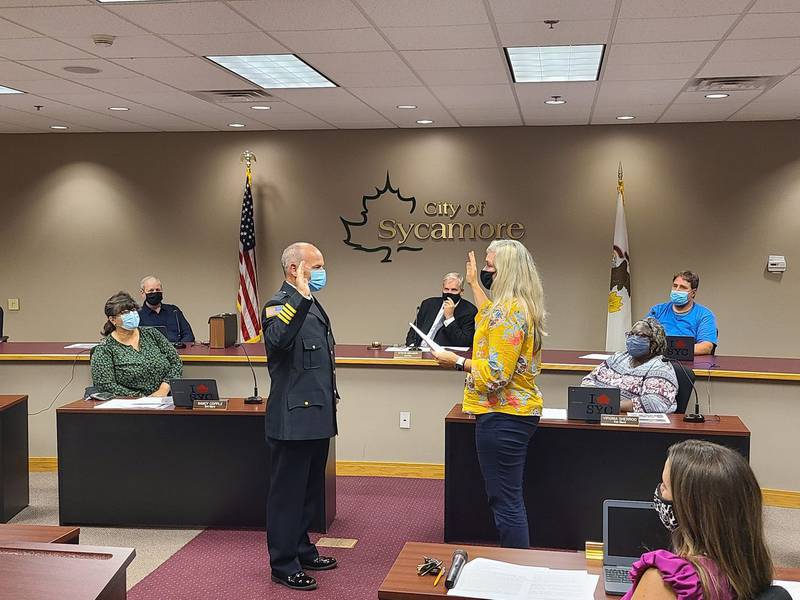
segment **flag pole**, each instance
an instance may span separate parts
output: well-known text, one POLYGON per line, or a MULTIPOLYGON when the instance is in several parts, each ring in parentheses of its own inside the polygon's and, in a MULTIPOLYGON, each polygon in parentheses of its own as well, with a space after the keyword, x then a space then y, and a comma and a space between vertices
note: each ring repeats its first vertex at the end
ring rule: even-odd
POLYGON ((245 163, 246 167, 246 174, 249 184, 251 181, 251 171, 252 163, 257 162, 256 156, 253 152, 249 150, 245 150, 240 156, 240 162, 245 163))
POLYGON ((623 168, 621 160, 618 167, 618 192, 622 195, 623 199, 624 204, 624 191, 623 172, 623 168))

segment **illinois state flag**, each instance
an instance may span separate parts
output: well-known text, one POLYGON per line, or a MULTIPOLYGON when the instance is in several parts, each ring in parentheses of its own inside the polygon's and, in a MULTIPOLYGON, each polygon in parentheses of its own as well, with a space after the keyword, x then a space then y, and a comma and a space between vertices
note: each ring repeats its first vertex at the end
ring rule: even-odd
POLYGON ((615 225, 611 263, 610 291, 608 297, 607 333, 606 338, 606 351, 613 352, 625 350, 625 333, 631 328, 631 290, 630 261, 627 229, 624 208, 624 187, 621 163, 618 173, 618 190, 615 225))

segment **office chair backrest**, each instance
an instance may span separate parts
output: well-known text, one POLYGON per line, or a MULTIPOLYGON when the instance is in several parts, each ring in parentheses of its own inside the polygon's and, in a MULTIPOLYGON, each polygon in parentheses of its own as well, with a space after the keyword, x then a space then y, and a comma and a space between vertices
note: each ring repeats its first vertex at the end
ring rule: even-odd
POLYGON ((754 600, 792 600, 792 597, 786 589, 782 587, 773 585, 768 588, 758 595, 754 600))
POLYGON ((689 367, 680 368, 684 365, 678 365, 673 363, 672 365, 678 382, 678 389, 676 397, 677 404, 676 413, 684 414, 685 413, 691 397, 692 389, 695 379, 694 375, 689 367))

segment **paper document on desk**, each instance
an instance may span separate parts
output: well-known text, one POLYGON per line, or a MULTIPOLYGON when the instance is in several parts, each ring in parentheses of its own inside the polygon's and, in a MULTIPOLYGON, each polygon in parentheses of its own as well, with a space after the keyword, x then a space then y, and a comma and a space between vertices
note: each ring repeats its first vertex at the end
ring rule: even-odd
POLYGON ((404 352, 409 350, 411 348, 408 346, 390 346, 385 349, 386 352, 404 352))
POLYGON ((419 334, 425 344, 429 347, 431 351, 435 352, 439 352, 443 351, 443 347, 439 345, 435 342, 426 334, 420 330, 417 326, 412 323, 408 323, 418 335, 419 334))
POLYGON ((98 345, 98 343, 76 343, 69 345, 65 346, 64 349, 91 349, 98 345))
POLYGON ((597 360, 605 360, 611 358, 612 354, 591 353, 591 354, 584 355, 578 357, 582 359, 597 360))
POLYGON ((558 420, 567 420, 567 410, 565 409, 543 408, 542 411, 541 418, 545 419, 558 420))
POLYGON ((796 581, 791 581, 775 580, 772 585, 777 585, 783 587, 788 591, 790 595, 793 600, 800 600, 800 582, 796 581))
POLYGON ((669 424, 670 422, 669 418, 666 414, 662 413, 629 413, 630 415, 634 415, 639 417, 639 424, 669 424))
POLYGON ((584 571, 561 570, 517 565, 483 558, 477 558, 468 562, 463 568, 454 588, 448 591, 448 595, 491 600, 562 600, 566 598, 573 600, 593 600, 598 580, 598 575, 591 575, 584 571))
POLYGON ((95 406, 95 408, 128 410, 135 409, 139 409, 162 410, 174 407, 172 396, 167 397, 148 397, 132 399, 113 399, 95 406))

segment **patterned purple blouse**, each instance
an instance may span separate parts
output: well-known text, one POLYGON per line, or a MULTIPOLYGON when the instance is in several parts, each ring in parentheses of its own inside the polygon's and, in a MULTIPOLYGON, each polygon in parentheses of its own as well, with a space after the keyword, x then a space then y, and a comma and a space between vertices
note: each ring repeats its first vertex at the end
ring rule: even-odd
MULTIPOLYGON (((642 555, 640 559, 633 564, 630 575, 635 584, 621 600, 628 600, 632 597, 640 578, 648 569, 653 568, 658 570, 665 584, 669 586, 676 595, 677 600, 705 600, 699 575, 690 561, 666 550, 658 550, 642 555)), ((719 584, 720 590, 719 600, 735 600, 735 594, 727 579, 719 570, 713 561, 704 558, 703 562, 711 578, 719 584)))

